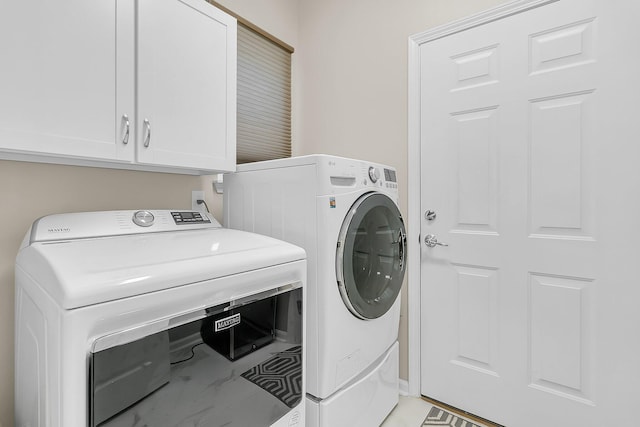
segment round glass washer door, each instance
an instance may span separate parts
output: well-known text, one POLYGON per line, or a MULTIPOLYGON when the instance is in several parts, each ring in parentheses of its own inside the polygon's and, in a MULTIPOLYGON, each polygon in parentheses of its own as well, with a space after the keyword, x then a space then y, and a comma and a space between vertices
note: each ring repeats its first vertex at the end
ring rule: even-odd
POLYGON ((386 195, 379 193, 366 193, 354 203, 344 221, 338 238, 336 264, 338 286, 344 303, 355 316, 362 319, 375 319, 385 314, 393 305, 401 289, 406 267, 406 233, 401 214, 395 203, 386 195))

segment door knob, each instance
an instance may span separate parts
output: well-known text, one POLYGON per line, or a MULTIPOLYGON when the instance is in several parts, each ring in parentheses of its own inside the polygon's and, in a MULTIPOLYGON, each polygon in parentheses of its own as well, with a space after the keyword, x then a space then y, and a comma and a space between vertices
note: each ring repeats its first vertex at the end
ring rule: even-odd
POLYGON ((436 246, 449 246, 449 245, 445 243, 439 242, 438 241, 435 235, 431 234, 427 234, 424 241, 426 245, 427 246, 431 248, 432 248, 436 246))

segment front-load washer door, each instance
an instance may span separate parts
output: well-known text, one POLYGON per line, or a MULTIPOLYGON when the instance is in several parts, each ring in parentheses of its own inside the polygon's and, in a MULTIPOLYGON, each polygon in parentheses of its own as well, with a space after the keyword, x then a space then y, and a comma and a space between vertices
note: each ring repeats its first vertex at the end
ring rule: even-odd
POLYGON ((385 314, 393 305, 400 291, 406 267, 406 233, 401 214, 393 200, 381 193, 372 192, 364 195, 355 202, 349 211, 343 223, 338 239, 336 263, 338 286, 343 300, 351 313, 362 319, 375 319, 385 314))

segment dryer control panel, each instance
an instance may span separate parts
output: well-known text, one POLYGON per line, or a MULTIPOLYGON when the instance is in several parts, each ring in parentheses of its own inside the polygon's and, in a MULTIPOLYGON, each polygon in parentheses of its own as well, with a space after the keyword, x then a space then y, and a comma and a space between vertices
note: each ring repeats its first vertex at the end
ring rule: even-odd
POLYGON ((171 213, 174 220, 177 225, 200 224, 210 223, 211 222, 207 216, 203 216, 203 213, 195 211, 194 212, 178 211, 172 211, 171 213))
POLYGON ((41 218, 34 223, 29 234, 29 244, 36 242, 66 240, 146 233, 174 231, 182 231, 192 229, 217 228, 222 226, 210 213, 184 210, 126 210, 124 211, 108 211, 75 213, 51 215, 41 218))

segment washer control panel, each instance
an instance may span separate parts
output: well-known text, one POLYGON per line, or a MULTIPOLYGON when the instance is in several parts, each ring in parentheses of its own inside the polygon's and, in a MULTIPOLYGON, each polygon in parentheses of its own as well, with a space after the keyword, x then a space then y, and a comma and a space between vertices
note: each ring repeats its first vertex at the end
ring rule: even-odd
POLYGON ((384 170, 385 180, 387 181, 396 183, 397 182, 396 177, 396 171, 392 169, 389 169, 385 168, 384 170))
POLYGON ((396 175, 396 171, 393 169, 384 168, 384 179, 386 188, 392 189, 396 189, 396 191, 398 187, 396 175))
POLYGON ((319 169, 317 172, 317 177, 328 177, 328 179, 319 179, 320 186, 317 190, 319 194, 331 194, 347 192, 356 189, 369 189, 373 190, 377 189, 389 191, 394 194, 398 192, 397 172, 393 167, 373 162, 349 159, 332 156, 318 155, 316 164, 319 169))
POLYGON ((370 166, 368 170, 368 174, 371 181, 371 182, 375 184, 380 178, 380 173, 378 169, 376 167, 370 166))

